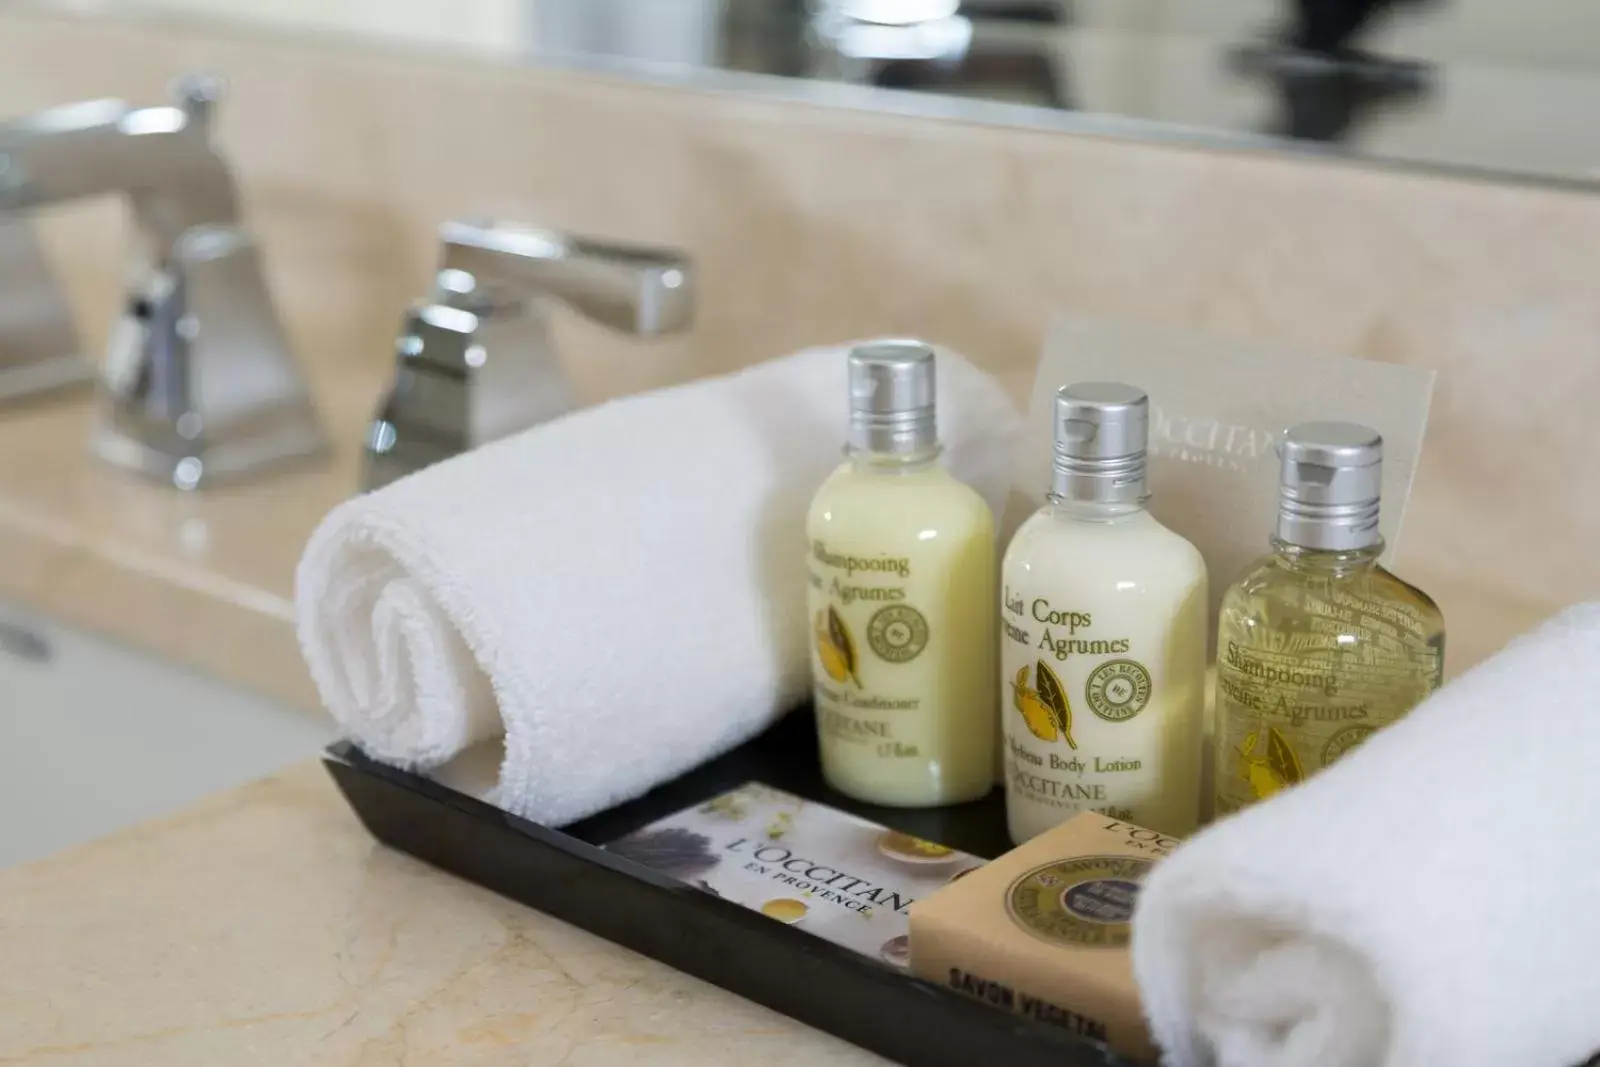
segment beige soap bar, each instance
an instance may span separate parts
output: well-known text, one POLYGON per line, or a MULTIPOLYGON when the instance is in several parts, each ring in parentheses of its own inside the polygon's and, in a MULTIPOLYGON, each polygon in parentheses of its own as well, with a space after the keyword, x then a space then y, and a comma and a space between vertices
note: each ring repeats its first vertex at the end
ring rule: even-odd
POLYGON ((917 976, 940 983, 983 1001, 1105 1043, 1128 1057, 1153 1062, 1158 1056, 1145 1028, 1128 952, 1132 913, 1139 885, 1155 861, 1178 846, 1179 840, 1093 812, 1079 815, 913 904, 910 916, 911 969, 917 976))

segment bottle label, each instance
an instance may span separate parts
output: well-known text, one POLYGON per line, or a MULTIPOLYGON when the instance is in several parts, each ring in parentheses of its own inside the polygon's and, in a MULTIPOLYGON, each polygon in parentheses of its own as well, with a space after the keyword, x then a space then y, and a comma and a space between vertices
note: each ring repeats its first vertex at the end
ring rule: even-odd
POLYGON ((908 557, 862 556, 832 552, 821 539, 813 542, 809 575, 811 590, 814 702, 823 736, 861 747, 885 759, 917 759, 924 754, 917 738, 910 735, 906 714, 923 708, 917 680, 891 669, 915 661, 925 652, 933 636, 928 619, 906 596, 913 569, 908 557))
POLYGON ((1002 594, 1002 662, 1011 693, 1002 710, 1005 725, 1007 786, 1013 795, 1058 811, 1062 819, 1086 809, 1135 822, 1134 800, 1150 793, 1148 779, 1157 769, 1147 766, 1147 731, 1126 729, 1149 706, 1159 683, 1133 646, 1133 638, 1096 623, 1095 613, 1027 594, 1008 584, 1002 594))
POLYGON ((1381 727, 1406 712, 1439 685, 1442 651, 1419 613, 1408 604, 1361 597, 1327 579, 1310 578, 1299 588, 1286 625, 1235 625, 1225 606, 1217 660, 1216 814, 1227 814, 1297 783, 1354 748, 1381 727))

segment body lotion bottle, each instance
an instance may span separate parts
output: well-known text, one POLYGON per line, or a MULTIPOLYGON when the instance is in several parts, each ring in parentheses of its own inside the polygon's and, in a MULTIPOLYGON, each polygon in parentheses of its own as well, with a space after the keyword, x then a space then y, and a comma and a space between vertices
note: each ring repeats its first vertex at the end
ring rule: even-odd
POLYGON ((1054 401, 1054 478, 1047 504, 1019 528, 1003 560, 1000 612, 1008 825, 1012 838, 1020 844, 1083 810, 1096 811, 1171 835, 1189 834, 1198 824, 1206 664, 1207 580, 1202 556, 1192 544, 1159 523, 1145 508, 1148 401, 1143 391, 1121 384, 1091 383, 1063 387, 1054 401))
POLYGON ((848 355, 850 426, 845 462, 825 481, 810 506, 807 528, 814 695, 824 776, 833 788, 865 802, 896 806, 932 806, 973 800, 992 788, 995 734, 994 523, 984 499, 941 467, 935 403, 935 353, 919 341, 887 340, 857 346, 848 355))

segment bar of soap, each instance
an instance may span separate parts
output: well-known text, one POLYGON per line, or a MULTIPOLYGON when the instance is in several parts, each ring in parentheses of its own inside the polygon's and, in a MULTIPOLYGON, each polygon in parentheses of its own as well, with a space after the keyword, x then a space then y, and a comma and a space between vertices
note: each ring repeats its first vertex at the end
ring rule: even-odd
POLYGON ((1180 840, 1100 814, 1084 812, 915 903, 910 912, 910 964, 913 973, 993 1005, 1103 1043, 1134 1060, 1153 1062, 1159 1057, 1145 1027, 1128 951, 1133 909, 1139 887, 1154 862, 1177 847, 1180 840))

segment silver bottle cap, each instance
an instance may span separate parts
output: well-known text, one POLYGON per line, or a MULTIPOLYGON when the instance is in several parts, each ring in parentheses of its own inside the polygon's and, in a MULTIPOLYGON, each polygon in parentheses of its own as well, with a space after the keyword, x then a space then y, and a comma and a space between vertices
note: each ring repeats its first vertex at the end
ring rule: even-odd
POLYGON ((1278 447, 1281 460, 1279 512, 1276 535, 1282 541, 1305 548, 1344 551, 1360 549, 1380 544, 1379 517, 1382 475, 1382 437, 1375 430, 1358 424, 1335 422, 1312 422, 1295 425, 1284 432, 1278 447))
POLYGON ((1147 499, 1146 462, 1149 417, 1148 398, 1142 390, 1120 383, 1091 382, 1064 386, 1056 394, 1053 426, 1054 454, 1053 499, 1079 502, 1137 504, 1147 499))
POLYGON ((886 339, 860 344, 851 350, 848 357, 850 406, 849 447, 851 451, 908 455, 937 451, 935 351, 928 345, 916 340, 886 339))

